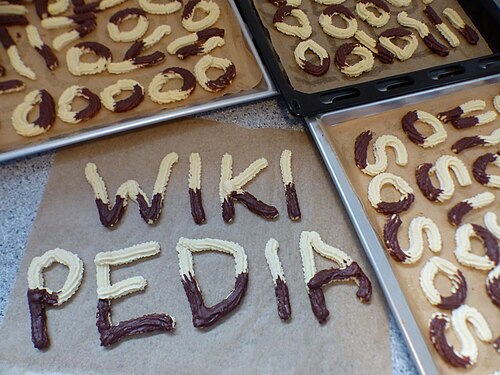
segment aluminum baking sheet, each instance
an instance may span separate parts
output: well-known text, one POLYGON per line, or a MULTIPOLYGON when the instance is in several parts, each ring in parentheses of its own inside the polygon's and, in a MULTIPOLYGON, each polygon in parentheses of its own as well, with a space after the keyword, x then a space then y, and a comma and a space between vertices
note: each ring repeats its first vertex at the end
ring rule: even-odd
POLYGON ((73 133, 62 136, 55 136, 46 140, 29 144, 29 143, 13 149, 7 150, 3 152, 0 149, 0 163, 9 160, 70 145, 77 143, 134 129, 158 123, 192 115, 213 110, 249 102, 274 96, 278 93, 261 59, 257 52, 251 36, 245 23, 241 17, 234 1, 235 0, 229 0, 232 10, 237 21, 241 28, 244 38, 262 73, 262 80, 259 85, 253 89, 212 99, 206 102, 188 106, 165 110, 159 113, 157 112, 149 116, 138 116, 117 121, 105 126, 92 129, 82 129, 73 133))
POLYGON ((437 89, 422 92, 329 113, 306 119, 309 129, 341 198, 368 257, 374 269, 389 305, 396 319, 415 362, 418 371, 422 374, 438 374, 438 368, 419 328, 387 257, 384 247, 365 213, 362 205, 350 183, 349 179, 336 153, 322 127, 333 126, 354 119, 373 115, 393 109, 435 98, 435 97, 489 84, 500 83, 500 75, 496 75, 437 89))

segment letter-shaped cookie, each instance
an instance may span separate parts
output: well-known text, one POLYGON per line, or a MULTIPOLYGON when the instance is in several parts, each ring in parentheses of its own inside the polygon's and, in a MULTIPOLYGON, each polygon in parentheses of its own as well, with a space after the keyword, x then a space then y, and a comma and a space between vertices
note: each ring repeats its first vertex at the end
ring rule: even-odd
POLYGON ((181 280, 192 311, 192 320, 194 327, 201 328, 208 327, 214 324, 237 307, 243 298, 247 287, 248 279, 248 272, 247 257, 243 248, 236 243, 222 240, 205 238, 197 240, 193 239, 180 238, 177 244, 176 249, 178 253, 181 280), (233 256, 235 261, 235 276, 236 278, 234 288, 224 300, 208 308, 204 302, 203 296, 195 276, 192 252, 215 251, 229 254, 233 256))
POLYGON ((455 237, 455 256, 458 262, 466 266, 481 270, 490 270, 496 266, 499 262, 500 252, 496 237, 487 229, 477 224, 470 224, 463 224, 456 230, 455 237), (478 238, 482 243, 486 251, 484 255, 479 255, 472 253, 471 237, 478 238))
POLYGON ((345 253, 341 250, 323 242, 317 232, 302 231, 300 238, 300 250, 302 261, 305 282, 313 312, 320 323, 325 323, 330 311, 327 309, 322 287, 327 284, 334 281, 343 281, 354 280, 358 286, 357 297, 363 302, 369 302, 372 291, 371 283, 359 265, 355 262, 345 253), (314 257, 314 251, 326 258, 334 261, 340 267, 327 269, 317 272, 314 257))
POLYGON ((111 284, 111 266, 117 266, 127 264, 143 258, 155 255, 160 252, 160 246, 157 242, 151 241, 120 250, 101 252, 97 254, 94 260, 96 267, 97 277, 97 293, 98 297, 97 312, 97 326, 100 336, 101 346, 110 346, 127 336, 159 331, 169 331, 175 329, 175 320, 171 316, 161 313, 148 314, 141 317, 123 321, 115 325, 111 322, 111 299, 117 299, 128 294, 143 290, 147 286, 147 281, 141 276, 136 276, 111 284))
POLYGON ((252 163, 241 173, 232 179, 232 156, 226 153, 223 157, 221 163, 221 175, 219 187, 219 194, 222 207, 222 215, 225 222, 232 222, 235 213, 234 206, 234 201, 238 201, 244 205, 252 212, 266 219, 273 219, 278 216, 278 210, 273 206, 268 205, 254 197, 253 195, 241 189, 258 174, 263 169, 267 167, 268 163, 265 158, 260 158, 252 163))
POLYGON ((275 294, 277 302, 278 315, 283 320, 288 320, 291 315, 291 307, 289 297, 289 293, 287 284, 281 262, 278 255, 279 242, 272 238, 267 243, 265 249, 265 256, 271 272, 275 289, 275 294))
POLYGON ((201 169, 202 167, 200 155, 197 153, 191 153, 189 160, 190 164, 189 170, 188 185, 188 191, 190 198, 191 214, 195 223, 198 224, 202 224, 206 222, 205 214, 202 202, 201 183, 201 169))
POLYGON ((27 295, 29 308, 31 319, 31 327, 32 341, 36 349, 44 349, 49 347, 49 341, 46 322, 46 307, 58 305, 59 306, 69 300, 78 289, 83 278, 83 263, 79 257, 75 254, 63 249, 57 248, 46 252, 41 256, 33 258, 28 270, 28 290, 27 295), (62 287, 59 291, 55 292, 44 285, 43 271, 54 263, 59 263, 66 266, 69 269, 67 277, 62 287))
POLYGON ((287 206, 288 215, 291 220, 300 220, 301 216, 301 213, 292 173, 291 166, 291 162, 292 152, 289 150, 284 150, 281 155, 280 160, 280 165, 282 180, 284 185, 285 191, 285 195, 287 206))
POLYGON ((136 180, 129 180, 123 183, 117 190, 114 203, 111 207, 109 200, 106 186, 102 177, 98 174, 96 165, 92 163, 88 163, 85 169, 85 173, 87 180, 92 187, 95 195, 95 199, 101 223, 106 227, 111 227, 118 223, 123 215, 128 202, 127 203, 127 196, 136 202, 139 206, 141 216, 148 224, 152 224, 158 220, 163 206, 164 197, 172 166, 178 159, 177 153, 170 153, 162 160, 154 187, 151 204, 139 185, 136 180))

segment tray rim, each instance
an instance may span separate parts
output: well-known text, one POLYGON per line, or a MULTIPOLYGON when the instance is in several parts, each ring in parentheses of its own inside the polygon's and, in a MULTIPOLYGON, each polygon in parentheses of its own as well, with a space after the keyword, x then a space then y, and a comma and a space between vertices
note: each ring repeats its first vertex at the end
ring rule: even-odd
POLYGON ((402 333, 416 366, 420 374, 439 374, 435 361, 419 329, 406 299, 393 272, 384 248, 363 209, 362 205, 353 188, 335 151, 322 130, 322 126, 334 126, 355 118, 364 117, 406 105, 428 100, 438 95, 444 95, 459 91, 465 87, 469 88, 489 84, 500 83, 500 74, 485 77, 444 87, 424 91, 338 111, 331 112, 305 119, 309 130, 317 146, 330 175, 333 181, 365 252, 376 274, 388 304, 402 333))
POLYGON ((75 132, 57 137, 32 145, 24 145, 17 148, 8 150, 4 152, 0 151, 0 163, 42 152, 48 151, 86 141, 155 124, 164 121, 168 121, 209 111, 228 107, 268 98, 273 97, 279 94, 257 50, 247 26, 240 14, 236 5, 235 0, 228 0, 234 15, 240 27, 245 40, 262 73, 262 82, 256 87, 249 90, 220 97, 214 100, 210 100, 190 106, 170 109, 164 111, 153 115, 139 116, 118 121, 92 129, 87 130, 84 128, 75 132))

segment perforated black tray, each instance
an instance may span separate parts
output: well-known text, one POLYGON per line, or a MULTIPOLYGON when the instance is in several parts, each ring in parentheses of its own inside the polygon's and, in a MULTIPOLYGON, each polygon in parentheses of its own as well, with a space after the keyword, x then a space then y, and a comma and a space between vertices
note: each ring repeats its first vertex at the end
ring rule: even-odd
POLYGON ((252 0, 237 0, 237 4, 250 31, 255 41, 256 46, 273 79, 285 100, 290 111, 294 115, 300 117, 307 117, 340 109, 347 108, 443 86, 475 79, 500 73, 500 9, 495 0, 458 0, 463 9, 473 21, 474 25, 485 39, 493 53, 490 55, 433 67, 421 70, 370 81, 345 87, 308 94, 297 91, 292 87, 278 56, 273 47, 267 31, 263 25, 252 0))

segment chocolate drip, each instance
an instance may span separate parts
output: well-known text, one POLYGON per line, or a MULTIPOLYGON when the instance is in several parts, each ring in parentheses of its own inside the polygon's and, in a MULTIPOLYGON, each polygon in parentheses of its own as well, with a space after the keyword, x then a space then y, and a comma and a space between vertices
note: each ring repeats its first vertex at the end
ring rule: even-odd
POLYGON ((443 23, 442 19, 440 17, 433 8, 429 5, 425 7, 423 12, 424 12, 431 23, 435 26, 436 26, 443 23))
POLYGON ((322 13, 323 14, 329 16, 331 16, 335 14, 342 14, 348 18, 349 19, 355 19, 355 15, 346 7, 342 5, 336 4, 332 5, 330 5, 325 8, 322 13))
POLYGON ((302 60, 304 65, 304 71, 310 74, 315 76, 319 76, 323 75, 329 70, 330 64, 330 59, 331 58, 328 57, 324 58, 321 64, 317 65, 310 62, 306 60, 302 60))
POLYGON ((139 8, 127 8, 118 11, 110 17, 109 22, 118 25, 128 17, 131 16, 143 17, 147 17, 147 15, 145 11, 139 8))
POLYGON ((280 319, 284 320, 288 320, 291 316, 291 307, 289 297, 289 292, 288 287, 285 281, 284 282, 279 275, 275 281, 275 294, 277 302, 278 316, 279 314, 280 319))
POLYGON ((266 219, 273 219, 279 215, 278 210, 273 206, 268 205, 263 202, 259 200, 254 196, 248 192, 238 193, 234 191, 231 194, 231 198, 241 203, 246 207, 252 212, 266 219))
POLYGON ((11 26, 28 25, 29 23, 28 19, 23 15, 0 15, 0 26, 11 26))
POLYGON ((347 62, 347 57, 353 50, 359 44, 355 43, 343 43, 337 50, 334 57, 335 63, 339 68, 343 68, 349 66, 347 62))
POLYGON ((487 281, 486 284, 486 290, 491 300, 496 306, 500 308, 500 277, 497 277, 492 279, 492 281, 487 281))
POLYGON ((232 221, 234 217, 235 213, 234 203, 231 197, 230 196, 225 198, 222 204, 222 215, 224 222, 228 223, 232 221))
POLYGON ((467 296, 467 283, 465 278, 462 272, 458 269, 457 279, 458 277, 458 285, 457 290, 450 295, 445 297, 441 296, 441 302, 436 307, 447 310, 454 310, 460 306, 464 303, 467 296))
POLYGON ((112 325, 111 320, 111 308, 110 301, 105 299, 99 299, 97 306, 96 323, 100 336, 101 346, 110 346, 121 340, 122 338, 135 335, 159 331, 167 332, 175 329, 175 321, 169 315, 158 313, 145 315, 141 317, 121 322, 117 325, 112 325))
POLYGON ((48 69, 52 71, 53 70, 58 67, 59 63, 57 58, 56 56, 50 47, 45 44, 43 44, 41 48, 36 47, 37 52, 42 56, 48 69))
POLYGON ((220 91, 227 87, 232 81, 235 78, 236 74, 236 68, 234 64, 230 64, 223 74, 214 80, 210 80, 206 82, 206 86, 210 88, 211 90, 216 91, 220 91))
POLYGON ((35 4, 35 9, 37 14, 40 19, 44 19, 48 17, 48 0, 34 0, 35 4))
POLYGON ((438 198, 442 192, 442 190, 434 187, 430 178, 430 171, 433 167, 433 163, 423 163, 417 167, 415 174, 417 184, 424 196, 429 200, 434 202, 438 201, 438 198))
POLYGON ((144 99, 144 94, 142 89, 140 85, 136 84, 133 88, 132 94, 127 98, 118 101, 114 103, 113 111, 117 113, 125 112, 133 109, 139 105, 144 99))
POLYGON ((378 212, 386 215, 393 214, 397 214, 405 211, 409 209, 414 201, 415 196, 410 192, 406 197, 396 202, 379 202, 375 208, 378 212))
POLYGON ((321 324, 325 323, 329 315, 329 312, 326 306, 325 297, 324 299, 324 294, 321 288, 317 289, 309 289, 308 294, 312 310, 319 322, 321 324))
POLYGON ((475 234, 481 239, 486 250, 486 254, 495 265, 498 265, 500 260, 500 250, 496 238, 488 229, 477 224, 472 224, 475 234))
POLYGON ((470 26, 466 23, 464 27, 465 28, 459 29, 459 31, 464 37, 469 44, 475 45, 477 44, 479 40, 479 36, 477 32, 470 26))
POLYGON ((463 217, 473 209, 471 205, 468 203, 464 201, 460 202, 450 209, 447 216, 449 221, 451 225, 457 226, 461 224, 463 217))
POLYGON ((100 99, 97 95, 86 88, 81 88, 81 96, 88 101, 88 106, 78 112, 74 116, 75 120, 80 121, 85 121, 93 117, 98 113, 101 108, 101 103, 100 99))
POLYGON ((487 153, 477 158, 474 162, 472 171, 473 173, 473 177, 481 184, 486 186, 489 182, 489 176, 486 171, 486 169, 489 163, 494 163, 499 154, 487 153))
POLYGON ((355 141, 354 152, 354 157, 356 166, 361 170, 367 167, 367 157, 368 159, 367 153, 369 144, 373 137, 373 133, 368 130, 359 134, 355 141))
POLYGON ((345 268, 332 268, 319 271, 314 276, 307 284, 310 289, 319 289, 330 282, 343 281, 354 279, 358 285, 358 290, 356 295, 362 302, 367 303, 371 300, 372 288, 370 281, 361 268, 356 262, 353 262, 345 268))
POLYGON ((57 293, 49 293, 44 289, 28 289, 27 296, 29 309, 31 320, 31 329, 32 341, 36 349, 44 349, 49 347, 50 343, 47 330, 46 307, 55 305, 58 301, 58 297, 57 293))
POLYGON ((133 64, 136 65, 143 67, 147 67, 156 65, 164 61, 165 60, 165 56, 164 52, 156 51, 151 54, 143 56, 138 56, 132 59, 133 64))
POLYGON ((41 100, 39 106, 39 117, 32 123, 36 126, 46 129, 50 128, 54 124, 56 115, 55 104, 53 97, 45 90, 40 90, 41 100))
POLYGON ((182 17, 183 19, 187 19, 191 16, 194 11, 195 6, 202 0, 189 0, 186 4, 183 10, 182 17))
POLYGON ((287 206, 288 215, 291 220, 299 220, 301 217, 301 213, 297 195, 294 183, 290 183, 285 186, 285 195, 287 206))
POLYGON ((469 357, 465 357, 455 353, 454 348, 447 341, 445 333, 447 322, 445 318, 440 316, 435 316, 430 323, 429 330, 430 338, 436 350, 445 361, 452 366, 455 367, 465 368, 471 365, 471 361, 469 357))
POLYGON ((461 117, 464 113, 461 107, 457 106, 458 107, 455 107, 450 110, 438 113, 436 117, 445 123, 455 120, 461 117))
POLYGON ((482 138, 476 135, 476 136, 465 137, 460 139, 451 146, 452 151, 457 154, 465 150, 466 149, 474 147, 480 145, 485 145, 486 143, 482 138))
POLYGON ((112 227, 120 220, 124 213, 126 208, 126 198, 116 195, 115 202, 113 206, 106 204, 100 199, 96 197, 96 203, 99 215, 99 218, 102 225, 109 228, 112 227))
POLYGON ((479 123, 479 121, 476 116, 471 116, 469 117, 463 117, 452 120, 451 123, 456 129, 464 129, 468 128, 473 127, 479 123))
POLYGON ((449 49, 443 44, 438 41, 434 36, 434 35, 429 33, 428 35, 423 38, 424 42, 431 51, 436 54, 443 57, 447 56, 449 53, 449 49))
POLYGON ((417 130, 415 126, 415 122, 419 120, 418 116, 417 111, 410 111, 403 117, 402 122, 402 126, 403 130, 410 140, 415 144, 420 145, 425 142, 425 137, 417 130))
POLYGON ((163 206, 163 198, 161 193, 155 193, 152 198, 151 206, 149 206, 143 195, 139 194, 136 196, 136 200, 139 206, 141 216, 146 223, 151 224, 155 223, 159 219, 163 206))
POLYGON ((196 79, 194 75, 188 70, 180 67, 171 67, 166 69, 161 73, 163 74, 174 73, 178 74, 182 77, 183 81, 183 84, 180 90, 183 91, 191 91, 195 89, 196 83, 196 79))
POLYGON ((383 236, 385 244, 389 252, 389 254, 395 261, 400 262, 405 262, 408 258, 407 254, 405 254, 401 248, 397 237, 399 229, 402 224, 402 222, 399 216, 395 214, 391 216, 384 226, 383 236))
POLYGON ((24 82, 20 80, 7 80, 5 81, 0 81, 0 94, 5 93, 7 93, 15 91, 20 88, 24 88, 25 86, 24 82))
POLYGON ((237 275, 234 288, 226 298, 217 304, 211 307, 206 307, 204 303, 203 297, 196 278, 192 274, 182 276, 182 283, 191 308, 193 318, 192 319, 194 327, 203 328, 211 326, 235 309, 240 303, 246 291, 248 280, 248 273, 241 273, 237 275))
POLYGON ((279 7, 274 14, 272 22, 274 23, 283 22, 285 17, 289 16, 294 9, 299 9, 297 8, 292 6, 286 5, 279 7))
POLYGON ((3 46, 5 50, 8 50, 8 48, 16 44, 8 32, 7 28, 3 26, 0 25, 0 42, 3 46))
POLYGON ((124 56, 124 60, 129 60, 134 58, 138 56, 142 51, 145 45, 144 41, 143 40, 139 40, 135 42, 131 45, 131 46, 126 52, 124 56))
POLYGON ((206 220, 205 214, 202 202, 202 194, 200 189, 192 189, 190 187, 188 191, 190 198, 191 214, 195 223, 199 225, 204 224, 206 220))

